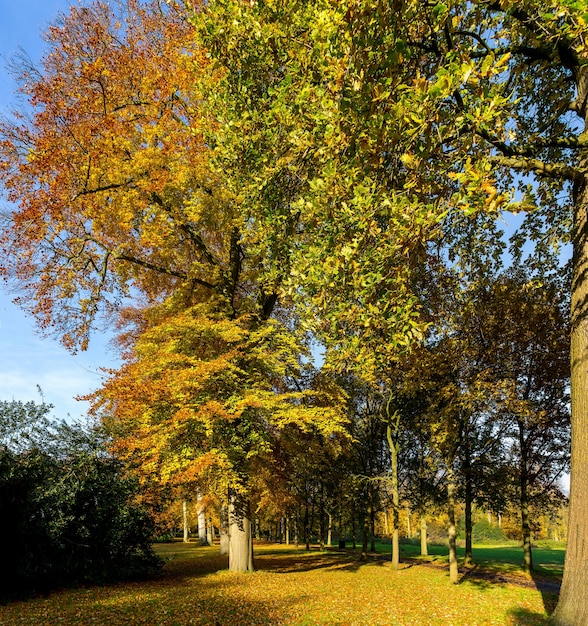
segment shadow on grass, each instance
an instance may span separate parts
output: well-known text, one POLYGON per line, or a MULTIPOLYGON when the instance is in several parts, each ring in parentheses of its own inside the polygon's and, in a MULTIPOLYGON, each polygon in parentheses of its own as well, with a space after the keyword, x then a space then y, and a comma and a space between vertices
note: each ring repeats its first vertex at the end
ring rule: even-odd
POLYGON ((517 608, 508 611, 508 614, 514 626, 543 626, 548 624, 548 619, 543 615, 518 606, 517 608))

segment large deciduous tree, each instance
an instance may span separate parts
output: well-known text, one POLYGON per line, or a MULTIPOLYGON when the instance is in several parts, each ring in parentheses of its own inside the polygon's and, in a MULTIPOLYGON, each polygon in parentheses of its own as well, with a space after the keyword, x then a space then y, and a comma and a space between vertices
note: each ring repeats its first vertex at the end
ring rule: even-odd
MULTIPOLYGON (((215 72, 203 72, 209 63, 180 7, 174 2, 127 0, 115 3, 96 2, 84 7, 71 7, 46 34, 49 49, 39 69, 20 62, 21 91, 28 100, 27 111, 0 125, 0 179, 14 208, 5 214, 0 238, 3 250, 0 271, 21 292, 20 304, 34 314, 45 331, 58 334, 69 349, 84 348, 102 313, 117 319, 124 315, 120 305, 127 298, 138 300, 143 307, 165 302, 169 312, 166 324, 178 328, 186 321, 181 315, 199 304, 209 308, 211 325, 224 319, 238 333, 237 319, 253 333, 258 331, 261 351, 266 324, 276 303, 276 284, 260 278, 265 253, 245 234, 252 222, 239 197, 225 188, 208 165, 210 146, 205 143, 203 127, 216 123, 201 111, 206 80, 216 81, 215 72)), ((241 531, 248 523, 246 499, 237 485, 229 485, 234 498, 233 515, 241 531)), ((226 417, 228 423, 240 413, 237 405, 228 413, 209 396, 207 419, 226 417)), ((231 569, 249 569, 251 560, 249 552, 243 560, 231 560, 231 569)), ((174 359, 173 348, 153 362, 153 367, 174 359)), ((237 450, 242 442, 235 432, 229 438, 237 450)), ((180 391, 174 400, 195 401, 180 391)), ((247 531, 237 535, 250 547, 247 531)), ((256 370, 242 374, 260 380, 256 370)), ((175 388, 180 389, 184 379, 179 373, 175 388)), ((185 376, 196 375, 198 368, 188 369, 185 376)), ((166 399, 165 395, 151 410, 157 410, 166 399)), ((185 356, 180 347, 175 353, 178 359, 185 356)), ((261 385, 267 392, 270 378, 261 385)), ((156 385, 146 395, 155 393, 156 385)))
MULTIPOLYGON (((441 221, 447 228, 481 212, 495 215, 504 208, 528 211, 526 233, 538 243, 538 264, 546 247, 568 238, 573 221, 572 342, 572 450, 569 540, 561 599, 552 620, 557 624, 582 624, 588 619, 587 581, 588 433, 587 370, 583 356, 588 348, 586 268, 588 253, 586 126, 588 115, 588 17, 583 3, 576 0, 495 0, 383 3, 378 0, 248 3, 231 0, 212 0, 197 21, 212 55, 226 72, 217 100, 223 124, 217 143, 236 182, 257 213, 257 232, 278 245, 294 232, 283 225, 299 222, 292 258, 297 284, 292 293, 303 301, 330 345, 371 360, 376 335, 362 332, 370 326, 384 330, 382 343, 404 346, 420 333, 412 280, 423 241, 432 236, 441 221), (524 187, 522 200, 510 192, 519 182, 524 187)), ((474 243, 460 252, 478 252, 474 243)))

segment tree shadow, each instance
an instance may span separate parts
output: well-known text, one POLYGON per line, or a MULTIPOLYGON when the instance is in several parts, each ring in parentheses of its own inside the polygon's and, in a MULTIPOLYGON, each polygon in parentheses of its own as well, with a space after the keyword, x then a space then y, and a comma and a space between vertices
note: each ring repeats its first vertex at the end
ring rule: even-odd
POLYGON ((522 607, 518 607, 508 611, 508 615, 511 621, 514 626, 546 626, 548 623, 548 619, 542 614, 534 612, 522 607))
POLYGON ((351 555, 328 552, 317 555, 313 554, 308 555, 294 554, 286 557, 274 558, 268 555, 259 556, 255 558, 256 567, 261 570, 266 571, 271 571, 277 573, 284 573, 303 572, 321 570, 338 570, 347 571, 355 573, 365 566, 376 566, 380 567, 385 565, 385 561, 377 558, 370 558, 362 561, 358 555, 349 556, 351 555))

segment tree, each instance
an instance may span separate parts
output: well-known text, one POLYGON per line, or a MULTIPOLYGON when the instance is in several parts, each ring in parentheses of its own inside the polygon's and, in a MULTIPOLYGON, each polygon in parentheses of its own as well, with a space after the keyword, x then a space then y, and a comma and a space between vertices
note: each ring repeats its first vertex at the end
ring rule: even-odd
POLYGON ((129 461, 144 481, 153 480, 196 492, 228 493, 230 570, 236 571, 252 570, 251 516, 249 496, 266 458, 272 454, 279 431, 288 427, 304 431, 314 428, 327 437, 342 429, 343 419, 337 412, 336 386, 304 390, 287 382, 301 378, 300 358, 304 351, 287 328, 274 319, 259 326, 251 315, 232 320, 201 305, 170 316, 166 306, 151 312, 153 322, 136 339, 125 363, 96 394, 94 410, 103 412, 113 435, 116 454, 129 461))
MULTIPOLYGON (((371 344, 353 333, 341 340, 342 328, 370 323, 370 310, 389 322, 408 343, 419 329, 408 268, 422 241, 431 238, 442 221, 450 228, 452 216, 496 215, 503 208, 528 211, 527 235, 538 243, 537 264, 545 262, 544 250, 568 237, 573 220, 572 354, 572 454, 569 545, 561 599, 553 619, 555 624, 580 624, 587 620, 588 607, 582 594, 588 574, 582 540, 586 535, 588 447, 582 435, 587 429, 585 345, 586 304, 585 265, 588 254, 585 209, 587 199, 585 126, 587 114, 586 14, 583 3, 571 0, 513 2, 484 0, 468 3, 381 3, 374 0, 358 0, 327 5, 323 3, 243 3, 219 0, 209 3, 201 28, 206 44, 225 71, 229 98, 220 93, 223 118, 231 123, 219 142, 253 206, 268 207, 267 199, 279 189, 295 194, 279 205, 283 220, 301 217, 301 244, 292 255, 299 259, 295 280, 302 276, 296 295, 305 301, 338 344, 361 346, 356 352, 370 353, 371 344), (357 286, 357 298, 343 298, 346 307, 337 306, 333 293, 357 286), (247 185, 238 163, 244 153, 253 184, 247 185), (520 182, 524 188, 522 201, 513 197, 510 188, 520 182)), ((260 226, 280 238, 274 214, 260 211, 260 226)), ((462 253, 477 253, 475 244, 462 253)))
POLYGON ((501 423, 511 439, 516 459, 526 571, 532 570, 531 532, 529 514, 529 505, 532 493, 537 498, 553 489, 568 465, 569 435, 569 327, 567 317, 567 298, 559 281, 530 280, 521 269, 499 278, 491 287, 484 304, 487 320, 485 327, 488 348, 487 363, 503 396, 499 401, 498 411, 503 414, 501 423), (497 346, 489 347, 495 341, 497 346))
MULTIPOLYGON (((201 109, 206 80, 217 80, 203 70, 209 63, 178 3, 142 2, 130 0, 113 5, 97 2, 82 8, 72 7, 47 34, 50 50, 40 70, 21 65, 22 92, 28 97, 32 116, 2 123, 0 127, 0 177, 17 209, 5 215, 1 238, 3 251, 0 272, 21 291, 20 304, 34 314, 45 331, 58 334, 69 349, 84 348, 103 313, 116 321, 126 315, 121 306, 126 298, 134 298, 140 308, 166 302, 171 314, 181 315, 198 304, 210 307, 212 324, 223 318, 229 323, 248 318, 252 331, 261 333, 277 302, 276 284, 259 275, 265 259, 247 232, 253 220, 237 195, 231 193, 208 164, 209 147, 203 136, 203 127, 217 123, 201 109)), ((233 514, 247 515, 248 505, 233 507, 233 514)), ((239 451, 239 440, 234 433, 229 438, 239 451)), ((247 531, 232 535, 247 542, 247 531)), ((229 488, 236 499, 242 485, 229 488)), ((241 528, 248 520, 237 519, 235 528, 241 528)))

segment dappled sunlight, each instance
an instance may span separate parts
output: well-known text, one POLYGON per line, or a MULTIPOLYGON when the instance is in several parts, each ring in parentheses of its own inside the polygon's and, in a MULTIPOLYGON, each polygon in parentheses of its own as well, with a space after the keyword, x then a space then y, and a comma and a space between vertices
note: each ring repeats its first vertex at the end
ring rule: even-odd
POLYGON ((0 624, 9 626, 31 624, 73 626, 92 624, 202 625, 245 626, 261 624, 284 625, 306 624, 397 625, 422 624, 438 626, 466 624, 470 626, 509 626, 545 624, 546 615, 541 593, 534 589, 486 580, 464 578, 459 586, 450 585, 446 568, 415 561, 401 564, 401 570, 393 571, 388 560, 377 558, 361 561, 358 553, 312 552, 274 545, 260 546, 256 558, 257 572, 245 574, 230 573, 226 568, 226 558, 219 556, 217 547, 203 548, 197 545, 175 543, 157 546, 158 555, 168 559, 162 577, 148 581, 59 591, 47 597, 0 606, 0 624))

